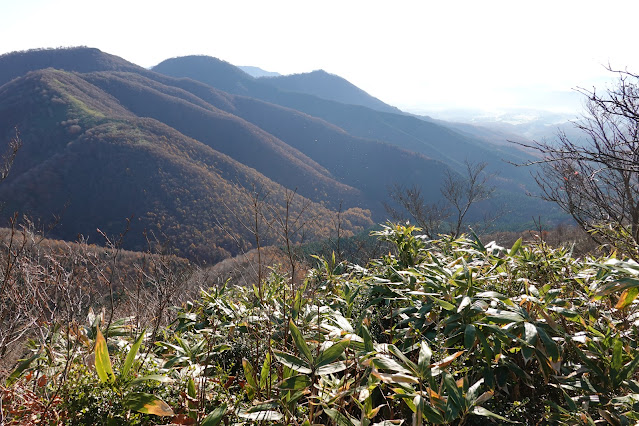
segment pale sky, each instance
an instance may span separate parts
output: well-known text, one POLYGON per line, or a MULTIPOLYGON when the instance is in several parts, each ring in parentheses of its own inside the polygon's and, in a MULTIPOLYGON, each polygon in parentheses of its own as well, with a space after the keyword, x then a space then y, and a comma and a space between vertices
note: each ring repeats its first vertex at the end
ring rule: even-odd
POLYGON ((97 48, 145 67, 150 67, 168 58, 193 54, 207 54, 237 65, 251 65, 285 74, 311 71, 320 68, 343 77, 381 100, 406 110, 419 109, 472 108, 491 110, 526 107, 554 110, 579 110, 579 98, 570 94, 574 87, 604 87, 612 76, 602 67, 609 63, 614 67, 639 72, 639 55, 636 50, 636 19, 639 14, 639 1, 542 0, 471 1, 281 0, 189 0, 175 1, 153 0, 0 0, 0 53, 36 48, 84 45, 97 48))

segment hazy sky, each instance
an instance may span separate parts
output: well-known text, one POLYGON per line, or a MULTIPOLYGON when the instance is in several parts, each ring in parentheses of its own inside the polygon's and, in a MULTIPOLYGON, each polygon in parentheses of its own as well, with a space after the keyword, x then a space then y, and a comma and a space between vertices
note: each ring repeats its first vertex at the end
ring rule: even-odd
POLYGON ((148 68, 167 58, 192 54, 204 54, 217 57, 236 65, 252 65, 286 74, 322 69, 341 76, 386 102, 405 109, 474 108, 493 110, 515 107, 532 107, 554 110, 579 109, 579 98, 570 94, 576 86, 604 86, 611 76, 602 66, 609 63, 615 67, 639 72, 639 56, 636 50, 636 18, 639 14, 639 1, 544 0, 530 1, 426 1, 324 0, 320 1, 212 0, 153 1, 139 0, 0 0, 0 53, 35 48, 84 45, 97 48, 148 68))

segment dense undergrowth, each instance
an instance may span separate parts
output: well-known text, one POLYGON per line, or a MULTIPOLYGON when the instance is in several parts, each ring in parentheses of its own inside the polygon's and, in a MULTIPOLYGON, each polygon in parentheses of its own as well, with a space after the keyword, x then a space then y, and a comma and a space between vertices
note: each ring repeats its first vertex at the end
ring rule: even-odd
POLYGON ((49 325, 43 344, 31 343, 31 352, 7 379, 2 389, 2 420, 7 424, 278 424, 295 425, 488 424, 633 424, 639 420, 637 297, 639 293, 639 264, 613 257, 574 259, 569 248, 552 248, 541 242, 522 245, 521 239, 507 249, 472 238, 426 240, 411 226, 387 225, 376 236, 395 245, 394 252, 361 266, 318 257, 318 267, 310 271, 304 280, 293 280, 273 269, 266 281, 249 286, 219 286, 203 290, 199 297, 174 309, 174 321, 165 327, 143 327, 130 317, 108 323, 104 315, 90 312, 85 323, 59 321, 49 325))

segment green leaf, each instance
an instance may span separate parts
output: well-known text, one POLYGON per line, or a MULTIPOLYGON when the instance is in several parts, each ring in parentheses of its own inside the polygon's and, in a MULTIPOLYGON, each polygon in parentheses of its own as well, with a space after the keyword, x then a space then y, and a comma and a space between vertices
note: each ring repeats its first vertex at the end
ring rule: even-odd
POLYGON ((388 350, 394 355, 402 362, 402 366, 409 370, 411 374, 415 375, 419 375, 419 369, 417 365, 405 356, 403 352, 394 345, 389 345, 388 350))
POLYGON ((636 355, 634 359, 627 363, 620 372, 619 377, 620 381, 625 380, 633 376, 635 372, 635 371, 639 365, 639 355, 636 355))
POLYGON ((472 408, 471 412, 476 415, 493 418, 499 420, 503 422, 512 423, 517 423, 490 411, 483 407, 477 406, 476 406, 472 408))
POLYGON ((527 344, 531 346, 535 346, 537 341, 538 334, 537 331, 537 327, 533 324, 529 322, 524 322, 524 339, 527 344))
POLYGON ((224 416, 226 412, 227 408, 227 404, 223 402, 223 404, 215 409, 202 421, 201 426, 216 426, 220 423, 224 416))
POLYGON ((444 372, 443 381, 445 387, 450 400, 458 410, 463 410, 465 407, 465 402, 462 391, 457 385, 452 375, 448 372, 444 372))
POLYGON ((317 359, 315 363, 315 369, 331 363, 341 356, 344 352, 346 348, 350 343, 350 339, 344 339, 321 352, 317 359))
POLYGON ((265 389, 267 388, 268 380, 270 376, 271 360, 271 356, 270 352, 266 352, 265 360, 262 366, 260 373, 260 381, 259 383, 260 389, 265 389))
POLYGON ((332 374, 337 372, 342 371, 348 368, 348 366, 347 362, 343 361, 338 361, 333 363, 332 363, 321 367, 316 370, 316 375, 321 375, 332 374))
POLYGON ((132 346, 125 360, 125 362, 120 372, 120 377, 123 378, 127 375, 133 363, 138 352, 142 342, 145 334, 145 330, 143 330, 132 346))
POLYGON ((353 426, 354 423, 345 415, 334 409, 328 408, 327 408, 323 411, 339 426, 353 426))
POLYGON ((35 354, 30 358, 26 359, 19 363, 15 370, 9 376, 6 381, 7 387, 9 387, 14 384, 17 380, 22 374, 30 365, 34 360, 38 358, 39 354, 35 354))
POLYGON ((464 346, 466 349, 470 349, 474 344, 476 339, 476 331, 477 331, 475 326, 471 324, 465 326, 464 333, 464 346))
POLYGON ((620 338, 615 338, 614 341, 612 351, 612 356, 611 369, 615 372, 619 372, 622 367, 622 362, 623 344, 620 338))
POLYGON ((295 356, 282 352, 278 351, 274 351, 274 355, 278 361, 291 369, 303 374, 311 374, 312 370, 309 363, 295 356))
POLYGON ((431 361, 432 353, 431 349, 426 341, 422 341, 420 344, 420 350, 418 358, 418 363, 419 377, 424 378, 430 376, 430 365, 431 361))
POLYGON ((429 298, 435 303, 437 304, 444 309, 450 311, 454 311, 456 310, 456 306, 449 302, 430 296, 429 298))
POLYGON ((363 338, 364 342, 364 347, 366 352, 370 352, 374 351, 374 347, 371 335, 366 325, 362 324, 361 329, 361 337, 363 338))
POLYGON ((558 347, 554 341, 550 337, 541 327, 537 329, 538 334, 541 339, 543 343, 547 353, 552 361, 555 362, 559 361, 560 356, 558 347))
POLYGON ((521 322, 525 321, 525 318, 519 314, 511 311, 495 309, 490 307, 486 312, 486 317, 494 322, 498 323, 502 323, 521 322))
POLYGON ((289 322, 289 329, 291 333, 293 340, 301 355, 305 357, 308 361, 311 366, 313 363, 313 357, 309 348, 301 333, 291 318, 289 322))
POLYGON ((304 389, 308 387, 313 383, 310 377, 304 374, 299 374, 301 375, 296 375, 288 378, 284 380, 278 384, 278 388, 284 390, 297 390, 304 389))
POLYGON ((513 245, 508 255, 510 256, 514 256, 519 250, 521 248, 522 242, 522 238, 520 237, 513 245))
POLYGON ((99 328, 96 328, 97 331, 95 347, 95 363, 96 371, 101 382, 113 382, 115 378, 112 369, 112 367, 108 352, 107 344, 99 328))
POLYGON ((138 392, 127 394, 124 402, 125 406, 130 409, 141 413, 150 414, 161 416, 173 416, 174 413, 168 404, 159 398, 151 394, 138 392))
POLYGON ((246 380, 247 380, 247 384, 251 387, 256 390, 258 388, 257 384, 254 370, 252 366, 247 359, 242 359, 242 364, 246 380))
POLYGON ((187 392, 190 398, 195 398, 197 397, 197 390, 195 384, 195 383, 192 377, 189 377, 189 379, 187 385, 187 392))

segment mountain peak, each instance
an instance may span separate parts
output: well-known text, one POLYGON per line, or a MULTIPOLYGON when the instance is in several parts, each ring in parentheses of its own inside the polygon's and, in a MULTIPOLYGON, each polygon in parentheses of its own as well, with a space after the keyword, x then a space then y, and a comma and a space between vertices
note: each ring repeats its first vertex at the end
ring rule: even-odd
POLYGON ((358 105, 383 112, 402 113, 399 109, 389 105, 374 97, 351 83, 342 77, 328 72, 322 69, 318 69, 311 72, 295 74, 277 77, 262 78, 259 80, 265 82, 282 90, 297 92, 313 95, 321 98, 346 104, 358 105))
POLYGON ((80 47, 41 49, 11 52, 0 56, 0 86, 15 78, 25 74, 30 71, 48 68, 52 68, 69 71, 83 72, 104 71, 120 71, 139 72, 142 68, 119 57, 105 53, 96 48, 81 46, 80 47))

